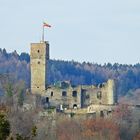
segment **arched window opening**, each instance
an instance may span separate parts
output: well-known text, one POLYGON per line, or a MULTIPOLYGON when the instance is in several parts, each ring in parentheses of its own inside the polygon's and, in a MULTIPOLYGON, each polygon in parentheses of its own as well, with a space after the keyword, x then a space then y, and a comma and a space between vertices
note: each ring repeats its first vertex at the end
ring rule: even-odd
POLYGON ((77 109, 77 104, 74 104, 73 107, 75 109, 77 109))

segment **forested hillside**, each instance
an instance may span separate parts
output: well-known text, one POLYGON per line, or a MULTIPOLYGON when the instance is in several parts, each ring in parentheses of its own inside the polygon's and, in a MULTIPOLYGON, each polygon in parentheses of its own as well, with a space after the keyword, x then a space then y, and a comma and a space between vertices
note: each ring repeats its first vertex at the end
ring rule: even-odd
MULTIPOLYGON (((124 65, 116 63, 112 65, 112 64, 109 63, 102 65, 97 64, 93 63, 84 63, 86 62, 81 63, 72 61, 52 60, 50 60, 48 66, 49 70, 48 71, 48 78, 49 84, 52 84, 57 81, 68 80, 70 80, 74 85, 81 84, 86 84, 86 85, 102 83, 107 81, 107 79, 112 78, 116 80, 117 87, 117 91, 119 95, 124 95, 132 93, 130 91, 140 88, 140 64, 132 65, 124 65)), ((21 53, 20 55, 15 51, 11 53, 7 53, 5 49, 0 49, 0 74, 11 74, 15 79, 19 79, 24 80, 28 88, 30 85, 30 58, 29 54, 25 53, 21 53)))

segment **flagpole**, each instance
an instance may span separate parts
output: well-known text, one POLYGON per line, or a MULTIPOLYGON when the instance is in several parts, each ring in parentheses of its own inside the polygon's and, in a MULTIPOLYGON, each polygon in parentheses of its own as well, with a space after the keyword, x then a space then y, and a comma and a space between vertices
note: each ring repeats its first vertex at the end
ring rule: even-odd
POLYGON ((43 24, 42 35, 42 42, 44 42, 44 26, 43 24))
POLYGON ((49 27, 50 29, 51 25, 47 24, 48 23, 43 22, 42 35, 42 42, 44 42, 44 27, 49 27))

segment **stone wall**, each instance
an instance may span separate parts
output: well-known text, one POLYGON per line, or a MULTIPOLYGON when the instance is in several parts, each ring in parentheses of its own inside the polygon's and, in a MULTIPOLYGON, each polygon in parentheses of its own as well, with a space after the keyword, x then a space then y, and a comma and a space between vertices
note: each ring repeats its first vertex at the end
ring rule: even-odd
POLYGON ((82 92, 83 90, 82 95, 82 106, 85 107, 89 106, 91 104, 98 104, 111 105, 115 104, 115 87, 114 80, 108 80, 106 83, 100 84, 97 86, 82 86, 82 92))
POLYGON ((65 88, 64 88, 52 86, 53 87, 48 88, 44 94, 43 97, 44 95, 44 103, 45 101, 48 105, 53 106, 59 107, 64 109, 65 108, 81 108, 81 86, 75 87, 70 87, 72 86, 65 88))
POLYGON ((72 87, 70 83, 67 87, 62 87, 52 86, 48 87, 48 89, 42 94, 44 97, 44 101, 42 102, 48 106, 53 106, 58 107, 62 109, 67 108, 67 109, 72 108, 83 108, 87 107, 92 104, 97 105, 113 105, 115 104, 114 95, 114 81, 112 80, 108 80, 107 83, 104 83, 97 86, 92 86, 94 85, 89 86, 85 86, 79 85, 81 86, 72 87))

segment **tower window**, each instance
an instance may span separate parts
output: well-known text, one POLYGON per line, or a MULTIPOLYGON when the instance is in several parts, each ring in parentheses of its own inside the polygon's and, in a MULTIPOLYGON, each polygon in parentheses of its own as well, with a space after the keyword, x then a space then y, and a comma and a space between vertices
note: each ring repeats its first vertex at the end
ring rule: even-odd
POLYGON ((53 92, 51 92, 51 96, 53 96, 53 92))
POLYGON ((65 96, 63 97, 67 96, 67 92, 66 91, 62 91, 62 96, 65 96))
POLYGON ((72 94, 73 97, 77 97, 77 91, 73 91, 72 94))
POLYGON ((40 51, 41 50, 36 51, 39 53, 40 51))
POLYGON ((100 91, 98 91, 97 94, 97 98, 101 100, 102 96, 102 92, 100 91))
POLYGON ((46 103, 49 103, 49 99, 50 98, 46 97, 46 103))
POLYGON ((40 64, 40 61, 38 61, 38 64, 40 64))

